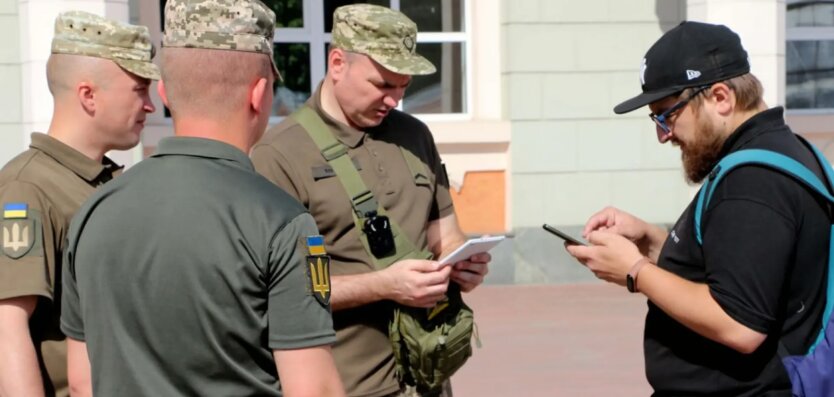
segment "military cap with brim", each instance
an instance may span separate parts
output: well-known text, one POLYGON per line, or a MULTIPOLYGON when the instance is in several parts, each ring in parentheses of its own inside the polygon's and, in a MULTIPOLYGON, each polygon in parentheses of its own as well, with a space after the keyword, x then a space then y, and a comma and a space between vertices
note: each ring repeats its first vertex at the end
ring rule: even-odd
POLYGON ((154 52, 147 27, 127 24, 82 11, 70 11, 59 14, 55 21, 55 29, 50 52, 54 54, 65 54, 97 57, 110 60, 129 72, 148 79, 160 80, 160 73, 158 67, 151 62, 154 52))
POLYGON ((436 68, 430 61, 416 53, 417 26, 414 22, 400 12, 385 7, 368 4, 356 4, 339 7, 335 10, 333 16, 332 45, 347 51, 364 54, 392 72, 407 75, 423 75, 435 73, 436 68))
POLYGON ((164 13, 164 26, 163 47, 173 47, 239 51, 265 54, 269 57, 276 78, 282 79, 273 59, 273 40, 276 18, 274 12, 261 2, 256 0, 167 0, 164 13))

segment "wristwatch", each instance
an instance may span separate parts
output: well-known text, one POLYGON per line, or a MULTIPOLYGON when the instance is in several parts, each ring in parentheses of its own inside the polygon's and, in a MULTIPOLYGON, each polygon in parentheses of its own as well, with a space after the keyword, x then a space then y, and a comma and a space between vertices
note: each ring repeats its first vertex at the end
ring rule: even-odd
POLYGON ((643 266, 647 264, 651 264, 650 260, 646 257, 642 257, 634 264, 629 272, 626 277, 626 286, 628 291, 632 293, 639 292, 637 288, 637 280, 639 272, 643 266))

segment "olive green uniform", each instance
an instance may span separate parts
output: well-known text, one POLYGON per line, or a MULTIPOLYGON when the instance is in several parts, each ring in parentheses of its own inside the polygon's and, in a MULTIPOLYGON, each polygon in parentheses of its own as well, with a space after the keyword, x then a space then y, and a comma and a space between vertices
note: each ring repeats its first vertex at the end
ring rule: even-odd
MULTIPOLYGON (((363 180, 390 217, 419 249, 427 250, 427 224, 454 212, 446 178, 431 133, 422 122, 402 112, 392 111, 379 126, 361 131, 337 122, 320 108, 320 88, 307 103, 319 114, 339 141, 345 145, 363 180), (400 148, 410 151, 426 165, 429 176, 415 179, 400 148)), ((337 177, 305 130, 290 117, 271 129, 251 152, 256 170, 295 197, 310 211, 325 239, 326 248, 332 259, 332 275, 347 275, 374 271, 373 262, 363 247, 353 220, 351 202, 337 177)), ((356 308, 332 313, 338 339, 333 351, 343 382, 350 396, 383 396, 399 390, 391 344, 388 337, 388 324, 393 312, 393 302, 384 301, 356 308)))
POLYGON ((94 393, 103 396, 281 396, 272 350, 299 349, 330 344, 335 340, 328 302, 316 300, 307 267, 308 249, 305 237, 318 235, 313 219, 300 204, 254 171, 251 161, 240 149, 218 141, 199 138, 172 137, 161 140, 157 153, 100 190, 80 209, 71 226, 67 259, 64 270, 64 297, 61 329, 71 338, 86 341, 92 368, 94 393))
POLYGON ((59 141, 44 134, 34 133, 31 137, 31 148, 11 160, 0 172, 0 204, 4 209, 2 221, 2 252, 0 256, 0 299, 28 296, 38 296, 39 300, 30 321, 31 335, 37 349, 47 395, 67 396, 66 353, 64 338, 58 326, 59 318, 60 272, 67 231, 72 216, 97 187, 113 178, 122 169, 106 157, 103 162, 95 161, 59 141), (24 213, 5 210, 15 205, 23 205, 24 213))

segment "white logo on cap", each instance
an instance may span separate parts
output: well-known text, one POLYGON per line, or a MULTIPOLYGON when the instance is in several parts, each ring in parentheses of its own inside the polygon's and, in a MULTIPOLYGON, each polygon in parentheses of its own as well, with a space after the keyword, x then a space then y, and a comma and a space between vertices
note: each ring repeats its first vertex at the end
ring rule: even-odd
POLYGON ((640 77, 641 85, 645 85, 645 74, 647 67, 647 62, 645 58, 642 61, 642 63, 640 69, 640 77))
POLYGON ((701 72, 696 70, 686 70, 686 73, 688 80, 692 80, 697 78, 701 76, 701 72))

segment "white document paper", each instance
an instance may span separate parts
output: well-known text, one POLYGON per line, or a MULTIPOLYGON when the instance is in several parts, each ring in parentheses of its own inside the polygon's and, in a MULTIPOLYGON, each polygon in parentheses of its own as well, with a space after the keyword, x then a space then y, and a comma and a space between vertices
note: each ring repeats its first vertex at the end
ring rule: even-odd
POLYGON ((451 265, 460 261, 466 260, 473 255, 486 252, 493 248, 506 238, 504 236, 491 236, 487 237, 475 238, 469 240, 454 251, 439 261, 441 265, 451 265))

